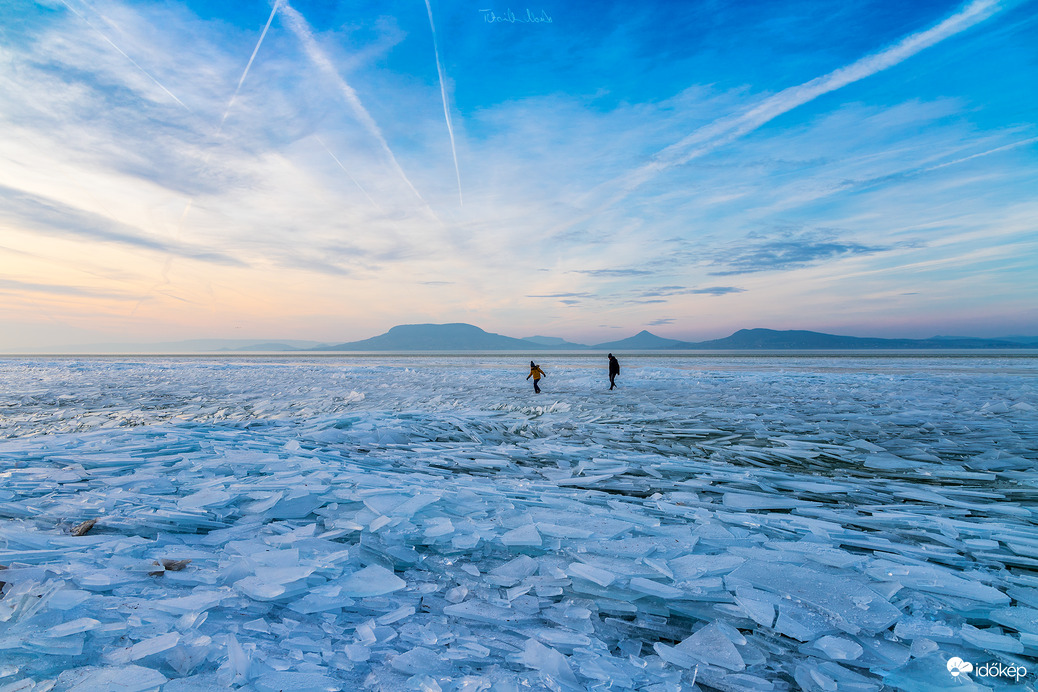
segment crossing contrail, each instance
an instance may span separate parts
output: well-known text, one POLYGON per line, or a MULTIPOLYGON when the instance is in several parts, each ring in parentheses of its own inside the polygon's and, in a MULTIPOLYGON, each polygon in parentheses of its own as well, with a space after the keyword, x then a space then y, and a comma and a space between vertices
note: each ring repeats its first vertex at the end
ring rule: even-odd
POLYGON ((281 4, 281 0, 276 0, 273 5, 271 12, 248 62, 228 103, 217 130, 217 135, 221 132, 224 124, 255 59, 277 11, 281 4))
POLYGON ((454 135, 445 85, 445 72, 439 56, 436 34, 431 7, 429 0, 425 0, 433 41, 434 52, 439 80, 445 118, 451 144, 452 153, 457 179, 459 198, 459 205, 463 207, 462 189, 454 135))
POLYGON ((113 48, 129 61, 169 96, 178 104, 190 112, 192 111, 178 98, 168 89, 110 39, 99 29, 95 26, 82 14, 74 8, 65 0, 61 0, 62 4, 82 20, 96 32, 113 48))
POLYGON ((918 53, 987 19, 1001 8, 996 0, 975 0, 962 9, 930 28, 910 35, 894 45, 860 59, 855 62, 809 81, 780 91, 744 113, 721 119, 696 131, 674 144, 658 152, 651 161, 599 187, 605 189, 619 184, 619 191, 613 192, 604 206, 611 206, 662 172, 707 154, 752 132, 778 117, 819 97, 893 67, 918 53))
POLYGON ((389 146, 381 130, 370 114, 364 107, 353 88, 341 77, 329 59, 314 40, 313 33, 305 19, 286 1, 281 4, 282 13, 290 30, 298 37, 311 61, 335 82, 359 122, 378 142, 385 153, 394 169, 412 192, 424 205, 425 201, 406 175, 389 146))
MULTIPOLYGON (((219 136, 254 61, 278 9, 281 4, 282 0, 275 0, 271 12, 244 70, 231 97, 228 102, 214 136, 219 136)), ((193 198, 189 198, 178 222, 176 234, 179 239, 185 219, 193 204, 193 198)), ((207 167, 213 155, 213 150, 209 149, 203 163, 207 167)), ((164 279, 169 269, 169 261, 163 269, 164 279)))
MULTIPOLYGON (((255 59, 282 0, 275 0, 271 12, 252 53, 220 120, 214 136, 219 136, 255 59)), ((185 221, 193 205, 194 197, 188 199, 177 223, 176 230, 176 239, 180 238, 185 221)), ((174 256, 170 255, 165 262, 161 273, 163 281, 155 288, 170 284, 169 275, 174 256)), ((203 163, 207 167, 213 155, 211 147, 207 152, 203 163)), ((140 306, 139 302, 134 311, 140 306)))
POLYGON ((968 161, 974 159, 1033 143, 1038 142, 1038 137, 1017 141, 1001 146, 981 152, 950 161, 932 166, 924 169, 924 172, 929 172, 968 161))
POLYGON ((345 167, 320 137, 316 137, 316 139, 325 149, 329 155, 342 170, 361 191, 374 207, 381 209, 375 201, 345 167))

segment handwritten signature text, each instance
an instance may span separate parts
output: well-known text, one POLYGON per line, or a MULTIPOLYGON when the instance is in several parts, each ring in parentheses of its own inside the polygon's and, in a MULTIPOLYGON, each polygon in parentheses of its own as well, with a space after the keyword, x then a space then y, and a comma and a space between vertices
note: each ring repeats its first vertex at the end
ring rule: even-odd
POLYGON ((534 24, 549 24, 553 23, 553 18, 543 10, 538 14, 527 8, 524 13, 517 15, 507 8, 504 14, 498 14, 489 9, 482 9, 478 11, 482 13, 485 22, 490 24, 499 23, 508 23, 515 24, 519 23, 534 24))

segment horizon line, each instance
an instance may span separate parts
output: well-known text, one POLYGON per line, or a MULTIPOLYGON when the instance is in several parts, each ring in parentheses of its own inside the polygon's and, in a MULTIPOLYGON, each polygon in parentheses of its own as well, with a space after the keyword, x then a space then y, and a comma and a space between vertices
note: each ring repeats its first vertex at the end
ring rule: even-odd
MULTIPOLYGON (((604 348, 627 348, 638 351, 659 350, 666 352, 685 350, 721 351, 725 349, 711 348, 703 349, 674 347, 658 349, 616 346, 620 342, 631 340, 643 334, 668 342, 697 345, 725 340, 743 332, 768 332, 776 334, 800 333, 845 339, 914 342, 943 341, 980 341, 1003 342, 1013 349, 1038 348, 1038 335, 1008 334, 997 336, 965 336, 940 334, 927 337, 875 336, 857 336, 806 329, 776 329, 764 327, 740 328, 724 336, 693 341, 679 338, 660 336, 645 328, 629 336, 591 344, 570 341, 564 338, 539 335, 515 337, 488 331, 473 324, 461 322, 415 323, 399 324, 371 337, 338 342, 296 338, 282 339, 275 338, 203 337, 144 342, 97 342, 61 345, 12 347, 0 350, 0 356, 150 355, 221 355, 275 353, 298 354, 338 353, 418 353, 487 352, 506 353, 513 349, 466 349, 332 350, 337 345, 356 344, 378 338, 399 327, 439 327, 456 326, 471 327, 487 335, 523 341, 540 338, 558 339, 569 347, 530 342, 529 346, 541 353, 571 353, 600 350, 604 348), (211 350, 199 349, 161 351, 161 347, 174 348, 194 342, 215 342, 211 350), (262 344, 282 345, 290 348, 275 350, 250 350, 262 344), (307 344, 295 347, 292 343, 307 344), (158 350, 142 351, 150 347, 158 350)), ((763 347, 744 347, 731 350, 761 352, 770 350, 854 350, 848 347, 809 348, 781 347, 777 349, 763 347)), ((976 346, 967 350, 1000 350, 1000 346, 986 347, 976 346)), ((954 350, 954 347, 937 347, 933 350, 954 350)), ((891 350, 906 350, 902 347, 892 346, 891 350)), ((874 346, 866 351, 883 350, 874 346)), ((517 348, 516 353, 524 352, 517 348)))

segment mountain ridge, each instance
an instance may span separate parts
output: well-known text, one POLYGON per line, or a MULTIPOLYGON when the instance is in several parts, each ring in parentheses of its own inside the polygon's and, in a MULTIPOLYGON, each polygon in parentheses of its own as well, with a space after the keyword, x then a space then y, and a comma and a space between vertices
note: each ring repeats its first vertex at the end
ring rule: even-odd
POLYGON ((941 336, 919 339, 844 336, 804 330, 741 329, 726 337, 696 342, 661 337, 646 330, 627 338, 590 345, 574 343, 558 337, 540 336, 515 338, 489 332, 465 323, 397 325, 384 333, 367 339, 335 344, 287 339, 197 339, 147 344, 97 344, 12 352, 10 356, 20 353, 157 355, 161 354, 275 352, 299 354, 336 351, 380 352, 479 351, 527 351, 540 352, 615 351, 619 352, 695 350, 766 351, 801 350, 901 350, 998 349, 1003 350, 1038 349, 1038 337, 1018 336, 987 338, 941 336))
POLYGON ((645 329, 637 334, 624 339, 597 344, 593 348, 597 349, 618 350, 630 349, 637 350, 652 350, 679 349, 686 348, 685 344, 692 343, 658 336, 645 329))
POLYGON ((1038 348, 1038 336, 1031 342, 1025 341, 1026 337, 1017 337, 1013 340, 960 337, 937 337, 917 339, 843 336, 805 330, 740 329, 728 337, 698 342, 691 342, 657 336, 646 329, 629 338, 592 345, 575 344, 556 337, 537 336, 520 339, 487 332, 478 327, 463 323, 398 325, 385 333, 368 339, 318 347, 310 350, 333 351, 451 351, 514 350, 548 351, 557 350, 615 350, 619 351, 670 350, 808 350, 1005 349, 1038 348))
POLYGON ((846 350, 929 349, 997 349, 1038 348, 1038 340, 1034 343, 1024 343, 1002 339, 987 339, 963 337, 951 337, 919 339, 843 336, 805 330, 776 330, 756 328, 752 329, 740 329, 728 337, 700 342, 682 342, 687 345, 679 347, 697 350, 846 350))
POLYGON ((487 332, 478 327, 464 323, 450 323, 446 324, 425 324, 397 325, 383 334, 362 340, 318 347, 311 350, 328 351, 402 351, 507 350, 550 349, 550 347, 515 338, 487 332))

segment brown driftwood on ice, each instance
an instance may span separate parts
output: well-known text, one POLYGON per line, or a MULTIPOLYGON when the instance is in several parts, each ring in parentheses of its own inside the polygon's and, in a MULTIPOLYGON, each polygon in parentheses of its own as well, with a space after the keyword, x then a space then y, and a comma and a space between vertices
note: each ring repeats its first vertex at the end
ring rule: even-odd
POLYGON ((154 560, 153 564, 161 567, 161 569, 149 572, 149 576, 160 576, 167 571, 181 571, 193 560, 189 559, 175 560, 170 559, 154 560))
POLYGON ((90 519, 79 524, 72 528, 71 533, 74 536, 82 536, 88 533, 98 521, 95 519, 90 519))

